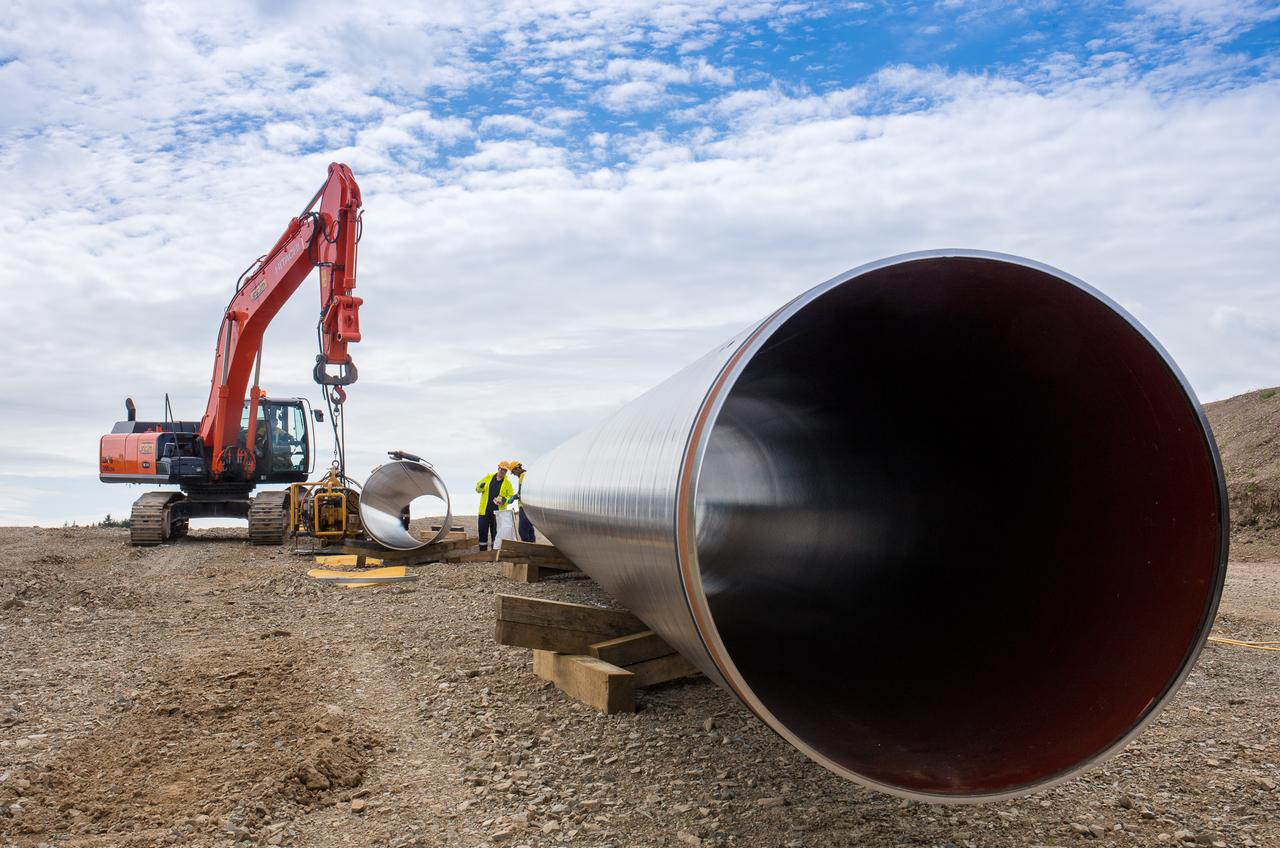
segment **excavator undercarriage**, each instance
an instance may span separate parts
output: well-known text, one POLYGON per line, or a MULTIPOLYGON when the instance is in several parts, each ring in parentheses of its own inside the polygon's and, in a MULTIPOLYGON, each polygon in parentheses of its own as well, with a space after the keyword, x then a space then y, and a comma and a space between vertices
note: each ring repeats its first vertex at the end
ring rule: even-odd
POLYGON ((144 494, 133 503, 130 521, 130 543, 136 546, 152 546, 179 539, 187 534, 190 520, 194 518, 243 518, 248 520, 250 543, 258 545, 281 545, 290 533, 289 510, 289 491, 280 491, 264 491, 254 495, 247 491, 234 495, 222 492, 216 494, 157 491, 144 494))

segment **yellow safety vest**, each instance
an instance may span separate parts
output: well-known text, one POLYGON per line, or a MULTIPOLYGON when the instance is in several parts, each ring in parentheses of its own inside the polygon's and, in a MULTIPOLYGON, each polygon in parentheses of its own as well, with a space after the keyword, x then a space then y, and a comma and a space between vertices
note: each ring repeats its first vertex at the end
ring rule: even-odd
MULTIPOLYGON (((476 485, 476 492, 481 495, 479 505, 478 515, 483 515, 487 512, 488 490, 490 483, 496 472, 482 478, 476 485)), ((505 510, 509 508, 510 500, 515 492, 510 482, 510 475, 506 475, 501 482, 499 496, 504 499, 503 505, 494 510, 505 510)))

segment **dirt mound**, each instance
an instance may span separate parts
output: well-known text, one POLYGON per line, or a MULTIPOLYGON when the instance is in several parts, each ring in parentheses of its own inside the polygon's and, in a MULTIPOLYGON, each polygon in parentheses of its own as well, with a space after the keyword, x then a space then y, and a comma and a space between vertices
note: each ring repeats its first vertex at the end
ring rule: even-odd
POLYGON ((1233 530, 1236 535, 1275 535, 1280 529, 1280 389, 1273 388, 1255 391, 1206 405, 1205 408, 1221 453, 1227 480, 1233 530))
POLYGON ((315 702, 318 680, 306 648, 290 636, 269 634, 258 650, 213 649, 156 671, 147 692, 131 692, 114 703, 115 717, 108 717, 97 730, 71 744, 39 772, 16 775, 4 784, 0 807, 21 800, 24 815, 7 823, 25 834, 124 834, 141 844, 155 844, 161 837, 219 831, 237 838, 254 837, 284 812, 310 808, 362 783, 375 741, 337 707, 315 702))

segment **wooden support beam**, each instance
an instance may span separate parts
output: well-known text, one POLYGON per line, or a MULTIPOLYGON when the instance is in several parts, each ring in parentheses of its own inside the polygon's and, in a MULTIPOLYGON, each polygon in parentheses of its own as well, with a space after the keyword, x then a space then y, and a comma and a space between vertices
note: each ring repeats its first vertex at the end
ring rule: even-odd
POLYGON ((625 669, 634 673, 637 689, 700 673, 696 666, 679 654, 652 631, 644 632, 596 643, 588 646, 588 654, 625 669))
POLYGON ((565 628, 498 620, 495 634, 497 643, 502 645, 540 650, 547 650, 573 654, 589 654, 589 648, 592 644, 600 641, 602 637, 600 633, 565 628))
POLYGON ((453 536, 428 544, 416 551, 435 553, 462 550, 478 546, 479 538, 463 536, 453 536))
POLYGON ((497 594, 496 599, 496 617, 500 620, 600 633, 604 635, 600 641, 613 637, 628 635, 647 629, 643 623, 631 613, 621 610, 511 595, 497 594))
POLYGON ((625 666, 674 654, 674 650, 651 630, 646 630, 641 632, 615 638, 589 645, 585 653, 618 666, 625 666))
POLYGON ((675 653, 668 655, 625 666, 626 670, 634 674, 634 686, 639 687, 646 687, 701 673, 698 669, 682 655, 675 653))
POLYGON ((555 567, 567 570, 577 570, 577 566, 562 557, 551 557, 535 556, 511 552, 502 554, 501 559, 512 561, 528 562, 534 563, 548 567, 555 567))
POLYGON ((569 696, 607 714, 635 711, 635 677, 631 672, 589 656, 557 653, 549 651, 535 650, 533 658, 534 672, 541 678, 552 682, 569 696))
POLYGON ((535 583, 556 572, 575 572, 579 569, 558 551, 554 546, 537 543, 530 543, 514 540, 502 540, 495 556, 495 561, 500 562, 503 576, 516 582, 535 583))
POLYGON ((375 557, 382 560, 384 564, 417 565, 443 561, 452 553, 456 554, 463 553, 478 545, 478 538, 461 537, 449 538, 415 549, 402 551, 387 549, 375 544, 362 542, 347 542, 325 549, 326 553, 342 553, 375 557))
POLYGON ((528 564, 537 566, 546 571, 558 571, 563 574, 567 574, 571 571, 579 571, 580 568, 570 562, 549 562, 542 560, 530 560, 528 564))
POLYGON ((577 568, 558 549, 550 545, 538 543, 530 543, 513 540, 501 540, 502 561, 525 561, 548 565, 559 564, 568 567, 577 568))
POLYGON ((485 550, 474 552, 456 554, 450 553, 445 554, 445 561, 453 563, 478 562, 498 562, 497 551, 485 550))
MULTIPOLYGON (((605 713, 635 711, 635 689, 698 674, 699 670, 628 611, 512 595, 496 595, 496 639, 499 644, 533 649, 535 674, 552 682, 568 695, 605 713)), ((538 566, 525 563, 503 563, 503 568, 537 570, 538 566)))
POLYGON ((513 582, 530 583, 539 583, 543 575, 539 566, 526 563, 498 562, 503 577, 513 582))
POLYGON ((535 565, 544 570, 561 572, 565 573, 572 572, 579 572, 577 566, 567 561, 561 561, 545 560, 538 558, 514 558, 510 560, 499 553, 499 561, 506 561, 527 562, 528 564, 535 565))
POLYGON ((503 577, 514 582, 529 583, 536 583, 547 577, 568 574, 580 574, 576 568, 568 567, 543 565, 532 562, 515 562, 499 561, 500 572, 503 577))
POLYGON ((503 549, 510 553, 517 553, 530 556, 540 556, 566 558, 554 545, 539 543, 532 543, 507 539, 502 542, 503 549))

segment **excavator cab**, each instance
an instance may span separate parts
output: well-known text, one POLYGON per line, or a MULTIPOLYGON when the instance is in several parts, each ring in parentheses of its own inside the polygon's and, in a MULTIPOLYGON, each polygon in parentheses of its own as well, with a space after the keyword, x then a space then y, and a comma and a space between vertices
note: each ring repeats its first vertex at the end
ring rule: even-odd
MULTIPOLYGON (((306 481, 311 471, 311 451, 308 427, 309 405, 303 398, 264 398, 259 401, 254 436, 252 442, 256 463, 256 481, 262 483, 289 483, 306 481)), ((247 400, 242 415, 241 430, 242 438, 247 435, 249 408, 247 400)))

